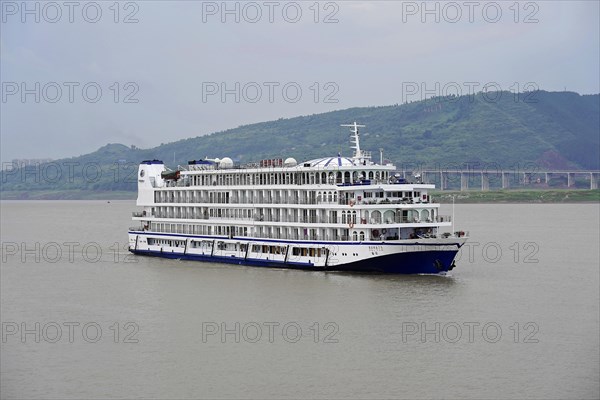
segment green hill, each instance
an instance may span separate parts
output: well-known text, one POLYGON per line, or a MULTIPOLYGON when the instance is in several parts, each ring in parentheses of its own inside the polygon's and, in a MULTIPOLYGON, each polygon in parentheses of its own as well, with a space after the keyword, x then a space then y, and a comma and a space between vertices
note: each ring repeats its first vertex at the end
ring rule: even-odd
POLYGON ((137 163, 145 159, 162 159, 171 168, 187 164, 187 160, 209 157, 229 157, 241 163, 268 158, 296 157, 299 161, 339 153, 350 155, 348 131, 338 125, 355 121, 368 126, 361 135, 361 148, 372 151, 376 160, 379 147, 384 149, 384 156, 400 166, 409 164, 432 168, 451 165, 458 166, 468 163, 483 166, 492 164, 507 168, 534 163, 542 169, 600 169, 600 95, 581 95, 570 92, 538 92, 516 96, 508 91, 494 94, 430 99, 401 105, 355 108, 243 126, 225 131, 169 143, 150 149, 131 148, 120 144, 109 144, 90 154, 62 160, 35 168, 0 173, 2 192, 16 191, 30 193, 41 190, 135 191, 137 163), (500 97, 493 102, 485 99, 500 97))

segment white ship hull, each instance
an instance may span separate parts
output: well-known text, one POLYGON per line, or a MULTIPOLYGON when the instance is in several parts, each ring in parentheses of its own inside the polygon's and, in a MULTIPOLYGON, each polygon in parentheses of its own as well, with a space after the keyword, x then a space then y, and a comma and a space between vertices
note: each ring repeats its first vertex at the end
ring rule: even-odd
POLYGON ((129 250, 136 254, 175 259, 225 263, 241 265, 316 270, 381 272, 385 273, 434 274, 451 270, 454 266, 452 262, 466 238, 430 238, 406 240, 399 240, 391 242, 346 242, 288 241, 247 238, 209 237, 129 231, 129 250))

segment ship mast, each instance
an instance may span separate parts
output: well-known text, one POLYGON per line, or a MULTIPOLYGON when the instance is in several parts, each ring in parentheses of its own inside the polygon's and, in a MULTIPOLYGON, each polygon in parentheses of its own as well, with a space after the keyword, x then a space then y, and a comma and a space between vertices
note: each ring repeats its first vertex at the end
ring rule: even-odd
POLYGON ((355 122, 352 124, 342 124, 341 127, 349 127, 353 128, 351 131, 351 138, 352 144, 351 148, 355 150, 354 159, 362 159, 366 156, 363 151, 361 151, 360 147, 359 128, 365 127, 365 125, 359 125, 355 122))

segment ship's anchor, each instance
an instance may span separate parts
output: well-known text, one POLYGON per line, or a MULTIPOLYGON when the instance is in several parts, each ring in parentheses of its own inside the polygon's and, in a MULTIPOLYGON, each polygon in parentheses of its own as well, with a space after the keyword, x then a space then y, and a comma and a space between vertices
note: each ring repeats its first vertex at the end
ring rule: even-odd
POLYGON ((434 265, 438 271, 441 271, 443 268, 443 266, 440 260, 438 259, 437 259, 434 261, 434 265))

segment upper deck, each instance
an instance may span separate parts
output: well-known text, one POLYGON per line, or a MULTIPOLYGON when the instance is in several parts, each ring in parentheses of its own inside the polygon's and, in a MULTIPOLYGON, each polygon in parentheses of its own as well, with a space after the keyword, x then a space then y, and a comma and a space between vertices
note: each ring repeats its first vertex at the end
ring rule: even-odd
POLYGON ((284 199, 292 204, 295 198, 300 201, 314 197, 313 205, 326 202, 315 200, 320 197, 327 198, 333 194, 334 203, 347 204, 351 201, 358 205, 393 204, 413 204, 417 198, 429 202, 426 190, 433 189, 434 185, 406 181, 399 174, 395 174, 396 168, 392 163, 383 163, 383 154, 380 155, 381 160, 380 164, 373 161, 369 152, 363 151, 360 147, 359 124, 346 125, 353 128, 350 136, 354 152, 353 156, 343 156, 323 157, 299 163, 293 158, 264 160, 255 163, 235 164, 230 157, 189 161, 187 166, 180 166, 175 170, 169 170, 159 160, 145 161, 140 165, 138 184, 138 205, 169 202, 179 202, 178 199, 185 198, 190 202, 194 199, 210 199, 209 193, 204 194, 200 192, 231 191, 229 199, 240 198, 254 201, 261 198, 261 194, 249 194, 242 191, 279 191, 281 195, 265 192, 263 198, 273 198, 273 203, 285 205, 284 199), (160 192, 176 191, 175 195, 164 196, 160 192), (191 191, 196 192, 189 195, 178 194, 184 192, 191 191))
MULTIPOLYGON (((254 163, 235 164, 230 157, 189 161, 187 166, 178 166, 176 170, 169 170, 157 160, 143 162, 140 166, 140 183, 145 183, 143 175, 148 175, 151 188, 167 188, 199 186, 275 186, 292 185, 296 186, 329 185, 343 189, 348 186, 366 186, 391 184, 395 185, 406 184, 417 185, 421 188, 426 188, 420 183, 407 182, 394 173, 397 168, 391 163, 383 164, 383 154, 379 165, 371 160, 371 153, 360 149, 359 128, 364 126, 355 123, 351 125, 345 125, 353 128, 351 136, 352 147, 355 151, 352 156, 345 156, 323 157, 299 163, 293 158, 281 159, 269 159, 254 163), (145 169, 151 169, 152 173, 146 174, 145 169)), ((405 187, 398 190, 410 190, 405 187)))

